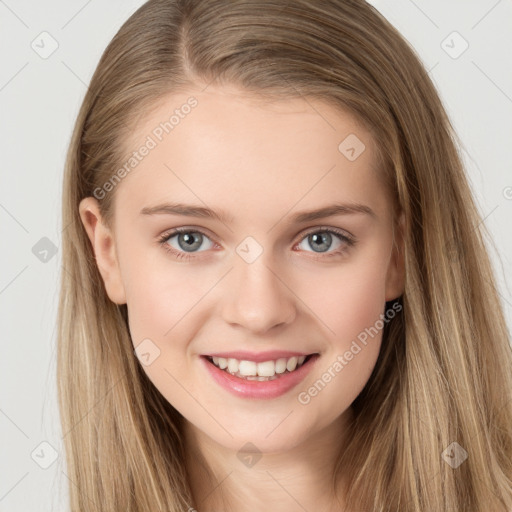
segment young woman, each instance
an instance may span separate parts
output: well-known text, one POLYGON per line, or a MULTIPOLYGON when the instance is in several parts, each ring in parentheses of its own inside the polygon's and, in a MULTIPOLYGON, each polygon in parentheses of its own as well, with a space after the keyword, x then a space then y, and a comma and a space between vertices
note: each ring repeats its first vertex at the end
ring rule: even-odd
POLYGON ((296 511, 503 511, 512 509, 512 390, 510 341, 485 247, 483 228, 456 148, 456 137, 430 78, 405 39, 372 7, 361 0, 299 1, 149 0, 122 26, 102 56, 78 115, 65 170, 63 200, 63 266, 59 321, 58 370, 60 404, 72 510, 173 511, 296 511))

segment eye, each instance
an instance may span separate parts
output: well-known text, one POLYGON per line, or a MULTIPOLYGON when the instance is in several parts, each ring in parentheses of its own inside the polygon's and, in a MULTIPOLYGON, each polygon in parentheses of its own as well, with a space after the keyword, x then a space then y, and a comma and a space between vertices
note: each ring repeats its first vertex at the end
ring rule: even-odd
POLYGON ((327 253, 326 256, 332 256, 344 253, 347 249, 355 244, 355 238, 352 236, 338 230, 331 228, 315 228, 315 230, 308 233, 302 238, 300 243, 295 245, 302 249, 301 244, 306 244, 314 250, 312 251, 305 251, 308 252, 313 252, 318 254, 327 253), (329 249, 338 249, 333 251, 329 249))
MULTIPOLYGON (((356 239, 347 233, 331 228, 317 228, 309 231, 294 247, 298 247, 306 252, 312 252, 318 254, 320 258, 340 255, 356 244, 356 239), (314 250, 310 251, 300 246, 306 243, 314 250)), ((203 252, 214 247, 215 245, 206 234, 199 230, 188 228, 177 228, 164 234, 158 239, 159 244, 168 252, 172 253, 176 258, 188 260, 194 257, 194 253, 203 252)))
POLYGON ((159 242, 164 248, 166 250, 173 253, 176 257, 187 259, 191 257, 188 253, 204 252, 199 250, 208 241, 203 249, 207 250, 212 248, 214 244, 205 233, 197 230, 182 228, 177 228, 171 232, 163 235, 159 238, 159 242))

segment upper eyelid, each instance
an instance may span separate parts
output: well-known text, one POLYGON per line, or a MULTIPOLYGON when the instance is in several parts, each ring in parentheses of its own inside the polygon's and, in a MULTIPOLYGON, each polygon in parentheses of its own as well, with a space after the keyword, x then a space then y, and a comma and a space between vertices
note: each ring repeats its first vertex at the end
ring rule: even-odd
POLYGON ((303 233, 302 238, 307 236, 312 233, 327 231, 338 235, 339 236, 345 236, 350 239, 355 239, 356 237, 344 229, 342 228, 337 228, 325 226, 306 228, 301 232, 303 233))

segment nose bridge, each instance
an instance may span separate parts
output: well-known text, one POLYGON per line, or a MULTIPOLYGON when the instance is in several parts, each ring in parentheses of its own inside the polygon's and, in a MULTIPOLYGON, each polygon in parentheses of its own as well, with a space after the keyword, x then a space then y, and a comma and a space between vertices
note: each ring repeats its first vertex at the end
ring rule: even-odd
POLYGON ((222 314, 226 322, 242 326, 251 331, 263 333, 275 326, 291 322, 295 316, 295 307, 293 296, 286 286, 280 280, 283 279, 273 267, 271 250, 265 250, 253 237, 248 237, 239 244, 233 257, 233 270, 230 274, 229 281, 223 300, 222 314))

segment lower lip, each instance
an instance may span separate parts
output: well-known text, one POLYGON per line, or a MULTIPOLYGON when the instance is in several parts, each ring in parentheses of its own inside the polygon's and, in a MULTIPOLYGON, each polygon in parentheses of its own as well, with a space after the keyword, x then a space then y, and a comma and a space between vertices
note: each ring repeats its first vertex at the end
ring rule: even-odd
POLYGON ((216 366, 205 357, 201 355, 201 359, 206 368, 216 382, 226 390, 239 397, 261 399, 269 399, 278 397, 289 391, 296 386, 306 377, 313 367, 320 355, 316 354, 296 370, 292 372, 283 374, 274 380, 264 381, 247 380, 232 375, 216 366))

